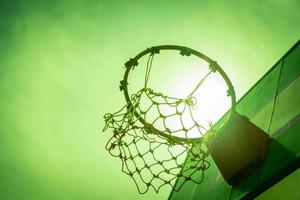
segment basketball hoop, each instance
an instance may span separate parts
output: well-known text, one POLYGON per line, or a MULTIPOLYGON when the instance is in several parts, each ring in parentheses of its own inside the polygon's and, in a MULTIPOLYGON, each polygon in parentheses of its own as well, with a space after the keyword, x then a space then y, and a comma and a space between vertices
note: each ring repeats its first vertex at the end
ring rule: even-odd
POLYGON ((137 186, 139 192, 143 194, 151 187, 157 192, 163 185, 169 185, 177 192, 185 182, 190 181, 197 183, 202 183, 204 172, 211 164, 206 160, 210 149, 205 146, 208 140, 212 141, 218 128, 222 127, 229 119, 235 110, 236 99, 234 89, 231 82, 228 77, 222 69, 216 62, 205 55, 199 52, 187 47, 172 45, 163 45, 149 48, 143 51, 136 56, 125 63, 126 70, 123 79, 120 83, 120 90, 123 91, 127 103, 122 109, 114 113, 109 113, 104 116, 105 124, 103 131, 108 129, 112 130, 113 134, 106 146, 106 148, 112 156, 120 158, 122 162, 122 171, 132 177, 137 186), (185 98, 171 97, 153 90, 147 86, 154 57, 158 54, 166 50, 179 51, 181 56, 195 56, 207 63, 209 71, 198 83, 185 98), (231 101, 231 107, 228 113, 228 118, 217 128, 212 125, 208 128, 198 122, 194 114, 194 108, 197 103, 197 99, 193 95, 201 86, 210 75, 218 72, 228 86, 227 94, 231 101), (128 91, 128 81, 129 73, 139 64, 139 60, 146 55, 149 55, 146 68, 144 87, 140 89, 137 93, 130 95, 128 91), (176 117, 180 119, 180 128, 173 130, 165 121, 172 117, 176 117), (188 115, 193 124, 188 127, 185 126, 182 115, 188 115), (157 114, 152 121, 148 121, 150 109, 157 109, 157 114), (162 106, 166 106, 174 112, 166 114, 162 112, 162 106), (142 106, 144 101, 148 102, 148 106, 142 106), (177 178, 181 184, 174 184, 177 178), (158 121, 162 122, 160 126, 156 125, 158 121), (189 156, 186 161, 187 153, 189 156))

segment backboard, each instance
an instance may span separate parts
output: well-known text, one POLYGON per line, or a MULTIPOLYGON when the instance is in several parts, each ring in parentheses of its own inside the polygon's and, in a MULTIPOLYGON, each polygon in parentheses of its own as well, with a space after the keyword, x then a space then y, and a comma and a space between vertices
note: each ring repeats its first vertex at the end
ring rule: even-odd
POLYGON ((206 171, 204 181, 200 185, 188 182, 183 187, 179 192, 172 191, 169 197, 170 200, 175 200, 184 199, 188 200, 205 199, 253 199, 266 190, 300 167, 300 134, 300 60, 300 40, 254 85, 238 102, 236 109, 239 113, 249 118, 251 122, 269 134, 271 138, 265 162, 256 171, 236 185, 232 186, 225 181, 211 158, 210 157, 211 167, 206 171))

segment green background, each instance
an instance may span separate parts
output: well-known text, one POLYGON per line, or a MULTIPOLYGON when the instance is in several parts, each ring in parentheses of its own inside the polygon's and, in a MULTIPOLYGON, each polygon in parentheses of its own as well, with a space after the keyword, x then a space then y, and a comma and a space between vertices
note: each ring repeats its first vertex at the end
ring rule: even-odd
POLYGON ((151 191, 140 197, 131 179, 121 172, 120 161, 109 156, 104 147, 109 137, 109 133, 100 133, 104 125, 102 115, 120 108, 124 101, 118 87, 123 71, 123 63, 140 51, 150 46, 162 44, 176 44, 188 46, 209 55, 219 62, 231 79, 239 97, 252 85, 300 38, 300 4, 298 0, 255 1, 104 1, 26 1, 1 1, 0 8, 0 95, 0 199, 167 199, 171 188, 164 188, 158 195, 151 191))

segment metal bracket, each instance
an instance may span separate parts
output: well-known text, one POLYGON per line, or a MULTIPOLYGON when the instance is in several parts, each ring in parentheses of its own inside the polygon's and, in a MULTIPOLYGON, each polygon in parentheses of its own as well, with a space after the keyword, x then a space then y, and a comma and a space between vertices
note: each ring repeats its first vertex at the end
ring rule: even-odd
POLYGON ((128 84, 127 81, 123 80, 120 81, 120 86, 119 87, 120 91, 123 91, 125 88, 125 86, 126 88, 128 84))
POLYGON ((155 47, 148 48, 149 52, 150 50, 151 55, 155 54, 159 54, 160 52, 159 48, 155 47))
POLYGON ((219 67, 220 69, 220 67, 216 61, 214 61, 209 64, 209 68, 214 72, 216 72, 219 67))
POLYGON ((134 67, 138 65, 138 63, 136 59, 130 58, 130 60, 125 63, 125 68, 132 67, 134 70, 134 67))
POLYGON ((185 47, 181 47, 180 54, 183 56, 190 56, 191 54, 190 50, 188 49, 190 48, 185 47))

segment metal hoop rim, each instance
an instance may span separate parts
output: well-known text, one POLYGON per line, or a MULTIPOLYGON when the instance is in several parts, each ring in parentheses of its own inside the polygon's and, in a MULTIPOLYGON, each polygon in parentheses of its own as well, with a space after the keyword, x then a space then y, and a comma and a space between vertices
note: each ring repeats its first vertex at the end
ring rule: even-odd
MULTIPOLYGON (((154 46, 143 51, 138 54, 133 58, 132 58, 127 62, 125 64, 126 69, 124 74, 123 79, 120 83, 121 83, 120 88, 121 92, 123 89, 124 96, 129 107, 131 105, 129 92, 128 91, 128 81, 129 73, 131 69, 138 65, 138 60, 149 53, 152 54, 158 53, 162 50, 175 50, 180 51, 181 56, 188 56, 193 55, 207 62, 213 71, 217 71, 222 77, 226 83, 228 87, 228 94, 231 98, 231 106, 228 117, 225 123, 231 118, 235 110, 236 104, 236 97, 235 93, 234 88, 229 78, 222 68, 218 65, 216 61, 213 60, 207 56, 195 50, 188 47, 175 45, 161 45, 159 46, 154 46)), ((197 143, 201 142, 202 137, 194 138, 183 138, 166 134, 160 131, 153 127, 155 133, 160 135, 165 138, 171 142, 176 143, 180 142, 197 143)), ((142 118, 140 116, 137 112, 134 112, 134 115, 138 118, 141 123, 145 125, 147 122, 142 118)))

